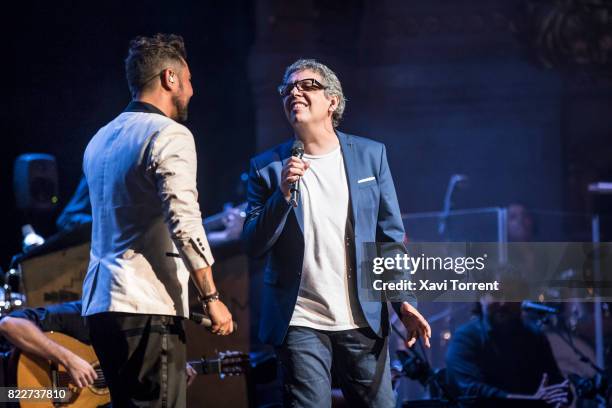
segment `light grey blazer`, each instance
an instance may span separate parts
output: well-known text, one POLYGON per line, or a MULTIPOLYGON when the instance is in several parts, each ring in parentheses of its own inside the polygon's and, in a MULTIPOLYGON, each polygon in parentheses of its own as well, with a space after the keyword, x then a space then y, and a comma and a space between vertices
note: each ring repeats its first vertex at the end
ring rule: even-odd
POLYGON ((83 285, 83 315, 87 316, 103 312, 124 312, 131 313, 188 316, 188 281, 190 272, 210 265, 214 262, 202 223, 196 184, 197 161, 193 135, 186 127, 165 116, 154 106, 140 102, 132 102, 124 112, 97 132, 88 145, 84 154, 83 169, 88 184, 93 216, 91 248, 89 266, 83 285))

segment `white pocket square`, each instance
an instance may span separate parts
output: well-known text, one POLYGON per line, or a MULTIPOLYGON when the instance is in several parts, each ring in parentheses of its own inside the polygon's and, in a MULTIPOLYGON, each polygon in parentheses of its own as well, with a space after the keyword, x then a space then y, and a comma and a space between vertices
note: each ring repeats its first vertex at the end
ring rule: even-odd
POLYGON ((375 178, 376 177, 373 176, 369 177, 358 180, 358 184, 361 183, 367 182, 370 181, 375 180, 375 178))

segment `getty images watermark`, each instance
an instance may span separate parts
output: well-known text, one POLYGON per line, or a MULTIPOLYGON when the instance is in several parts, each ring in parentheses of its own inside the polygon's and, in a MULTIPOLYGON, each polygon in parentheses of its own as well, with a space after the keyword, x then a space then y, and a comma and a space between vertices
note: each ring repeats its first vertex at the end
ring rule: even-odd
MULTIPOLYGON (((456 257, 426 256, 422 254, 418 256, 411 256, 406 253, 402 254, 397 253, 394 257, 375 257, 372 261, 372 272, 376 275, 381 275, 387 270, 404 271, 412 276, 419 271, 451 271, 459 275, 463 275, 467 272, 485 270, 485 262, 488 257, 486 253, 479 257, 456 257)), ((418 290, 425 291, 468 291, 472 290, 499 291, 499 282, 495 280, 491 282, 465 282, 459 279, 446 279, 439 281, 432 279, 419 279, 415 281, 407 279, 387 282, 382 279, 375 279, 372 284, 373 289, 379 291, 407 290, 412 291, 418 290)))
POLYGON ((364 260, 360 268, 358 288, 360 295, 371 301, 405 301, 417 296, 420 301, 476 301, 486 294, 509 301, 521 301, 525 299, 536 299, 542 301, 593 300, 597 297, 608 301, 612 299, 612 243, 579 243, 549 242, 544 243, 411 243, 406 245, 397 243, 367 243, 363 245, 364 260))

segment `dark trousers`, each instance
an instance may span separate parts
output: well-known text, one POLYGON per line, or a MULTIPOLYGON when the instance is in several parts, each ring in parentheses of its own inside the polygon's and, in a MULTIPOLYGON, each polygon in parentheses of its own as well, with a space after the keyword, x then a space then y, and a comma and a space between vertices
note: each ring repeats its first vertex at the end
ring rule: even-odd
POLYGON ((186 377, 185 373, 186 357, 185 334, 181 318, 170 316, 148 315, 107 312, 87 317, 91 340, 110 390, 113 407, 154 407, 165 408, 186 406, 186 377))
POLYGON ((368 328, 339 331, 324 331, 303 327, 290 326, 283 343, 277 350, 283 371, 284 389, 284 407, 315 408, 331 407, 331 398, 332 378, 339 385, 347 402, 349 407, 393 408, 395 404, 391 381, 387 340, 378 337, 368 328))

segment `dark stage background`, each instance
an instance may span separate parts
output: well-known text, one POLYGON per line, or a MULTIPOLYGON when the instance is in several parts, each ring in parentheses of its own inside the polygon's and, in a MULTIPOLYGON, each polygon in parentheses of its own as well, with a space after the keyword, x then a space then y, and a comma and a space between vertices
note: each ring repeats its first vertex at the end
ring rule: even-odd
MULTIPOLYGON (((56 156, 59 168, 60 200, 55 216, 70 197, 80 178, 83 152, 89 140, 98 129, 121 112, 130 100, 123 65, 129 40, 137 35, 164 32, 180 33, 185 38, 194 87, 188 125, 194 134, 199 155, 199 175, 200 201, 204 214, 209 215, 220 210, 223 203, 236 200, 240 174, 247 168, 249 157, 255 153, 256 145, 252 89, 248 74, 248 56, 255 37, 253 7, 248 1, 186 2, 167 3, 158 1, 136 2, 53 2, 23 3, 22 11, 11 14, 2 30, 11 50, 3 59, 10 96, 2 112, 3 146, 1 153, 2 235, 0 265, 5 267, 11 254, 20 249, 20 227, 27 218, 16 212, 12 188, 12 165, 17 155, 27 152, 44 152, 56 156)), ((33 227, 47 235, 53 232, 54 224, 38 216, 33 227)))
MULTIPOLYGON (((275 90, 286 66, 301 57, 317 58, 337 72, 349 102, 340 130, 385 142, 403 213, 439 211, 450 175, 460 173, 470 177, 469 188, 457 191, 454 202, 456 208, 504 206, 517 201, 531 209, 582 213, 610 211, 610 202, 587 194, 587 184, 596 181, 612 181, 612 64, 612 36, 594 29, 574 29, 569 49, 537 43, 540 16, 556 2, 529 0, 342 0, 252 1, 243 0, 176 2, 150 1, 130 2, 21 2, 6 13, 0 30, 6 44, 1 67, 5 100, 1 114, 0 182, 1 212, 0 267, 5 268, 21 247, 21 224, 30 223, 45 237, 55 232, 54 220, 69 199, 80 178, 82 153, 92 135, 121 111, 130 100, 123 65, 129 40, 137 35, 171 31, 185 37, 194 89, 187 126, 194 132, 199 158, 200 203, 205 216, 220 212, 224 203, 244 200, 240 175, 247 170, 249 157, 292 136, 275 90), (50 153, 58 159, 60 189, 59 202, 53 213, 32 217, 16 210, 12 181, 14 158, 25 152, 50 153), (589 40, 598 44, 604 56, 600 62, 588 56, 589 40)), ((588 224, 577 225, 558 219, 556 240, 590 240, 588 224)), ((603 223, 602 240, 610 240, 612 228, 603 223)))
MULTIPOLYGON (((586 192, 586 183, 611 176, 612 87, 607 77, 562 65, 548 69, 536 61, 516 27, 528 20, 520 13, 527 1, 303 1, 231 1, 163 3, 157 1, 125 3, 49 2, 25 3, 6 17, 2 30, 9 47, 4 57, 6 104, 2 110, 3 144, 0 163, 3 231, 0 258, 3 267, 20 246, 20 225, 30 220, 15 210, 12 186, 12 168, 15 157, 23 152, 43 152, 55 155, 59 164, 60 196, 58 210, 66 203, 79 178, 83 149, 94 132, 121 111, 130 99, 122 70, 128 42, 134 35, 176 31, 186 38, 195 91, 188 124, 195 134, 200 159, 199 180, 203 212, 208 215, 219 211, 224 202, 241 200, 239 175, 247 169, 249 156, 290 136, 275 89, 285 66, 299 57, 316 57, 330 65, 340 76, 348 101, 343 130, 386 142, 403 212, 439 210, 449 175, 460 172, 470 176, 470 189, 456 196, 456 207, 481 207, 519 201, 532 208, 579 211, 589 210, 594 206, 586 192)), ((53 224, 43 217, 35 219, 34 226, 45 235, 53 233, 53 224)))

